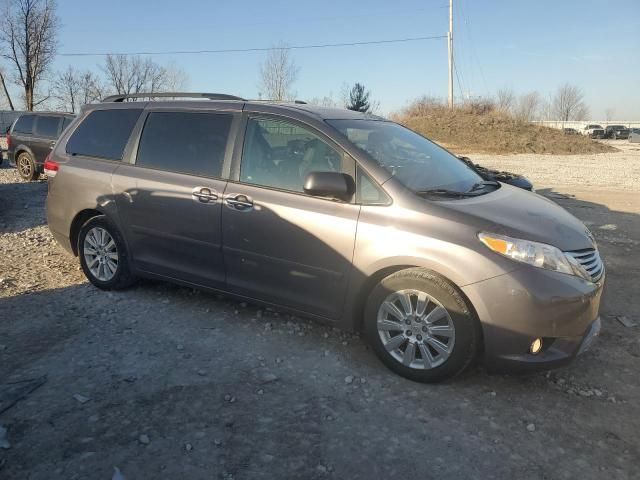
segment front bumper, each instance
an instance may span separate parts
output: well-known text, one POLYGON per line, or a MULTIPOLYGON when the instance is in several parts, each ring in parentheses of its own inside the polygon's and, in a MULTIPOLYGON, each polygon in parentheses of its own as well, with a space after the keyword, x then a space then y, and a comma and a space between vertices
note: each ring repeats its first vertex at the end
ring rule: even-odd
POLYGON ((532 267, 526 266, 512 272, 461 288, 474 306, 481 322, 484 342, 484 358, 487 369, 493 371, 523 372, 555 368, 566 364, 589 347, 600 331, 599 307, 605 275, 595 284, 577 277, 532 267), (531 344, 535 338, 543 338, 543 350, 536 355, 529 352, 531 344))

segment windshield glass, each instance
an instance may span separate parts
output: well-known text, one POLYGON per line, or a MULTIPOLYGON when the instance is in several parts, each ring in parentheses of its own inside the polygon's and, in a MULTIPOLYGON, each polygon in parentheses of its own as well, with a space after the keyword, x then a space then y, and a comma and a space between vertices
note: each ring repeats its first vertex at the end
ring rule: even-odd
POLYGON ((351 143, 368 153, 377 163, 388 171, 406 186, 416 192, 435 189, 444 189, 462 192, 466 192, 483 180, 476 172, 456 157, 437 145, 407 128, 393 122, 370 120, 327 120, 327 122, 342 133, 351 143))

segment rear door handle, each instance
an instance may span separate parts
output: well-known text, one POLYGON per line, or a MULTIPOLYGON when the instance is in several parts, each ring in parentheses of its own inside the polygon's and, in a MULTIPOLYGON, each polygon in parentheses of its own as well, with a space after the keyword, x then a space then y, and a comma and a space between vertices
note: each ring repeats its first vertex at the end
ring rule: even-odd
POLYGON ((253 208, 254 204, 251 198, 243 194, 230 194, 225 198, 225 202, 228 207, 240 211, 249 211, 253 208))
POLYGON ((199 203, 206 203, 215 202, 219 198, 216 192, 207 187, 195 187, 192 191, 192 199, 199 203))

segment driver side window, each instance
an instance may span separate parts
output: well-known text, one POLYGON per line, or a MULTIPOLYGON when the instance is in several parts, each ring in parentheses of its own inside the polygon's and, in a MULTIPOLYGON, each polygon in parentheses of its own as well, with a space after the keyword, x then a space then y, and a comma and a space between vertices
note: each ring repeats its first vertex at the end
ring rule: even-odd
POLYGON ((308 173, 313 172, 332 171, 337 172, 342 171, 342 155, 308 129, 285 121, 263 118, 250 118, 248 122, 241 165, 240 180, 246 183, 299 192, 303 192, 304 181, 308 173))

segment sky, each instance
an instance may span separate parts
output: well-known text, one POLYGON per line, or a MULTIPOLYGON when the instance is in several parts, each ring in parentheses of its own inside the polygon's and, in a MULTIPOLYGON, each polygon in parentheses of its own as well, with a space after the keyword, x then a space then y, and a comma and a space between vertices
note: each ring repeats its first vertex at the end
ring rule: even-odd
MULTIPOLYGON (((124 52, 269 47, 280 44, 302 45, 383 40, 445 35, 448 29, 448 0, 291 1, 287 0, 202 1, 128 0, 93 1, 85 0, 58 0, 61 25, 59 53, 52 68, 62 70, 69 66, 97 69, 105 57, 95 56, 73 57, 60 54, 82 52, 124 52)), ((614 109, 616 119, 640 120, 640 0, 454 0, 454 46, 456 71, 455 96, 487 96, 506 86, 521 94, 535 89, 545 96, 567 81, 582 88, 594 119, 604 118, 606 109, 614 109)), ((338 99, 344 84, 364 83, 384 113, 395 111, 420 95, 447 96, 447 38, 391 44, 296 50, 291 53, 300 70, 295 87, 299 99, 328 96, 338 99)), ((258 96, 259 70, 266 52, 156 55, 154 61, 178 66, 188 74, 188 90, 235 94, 252 99, 258 96)))

